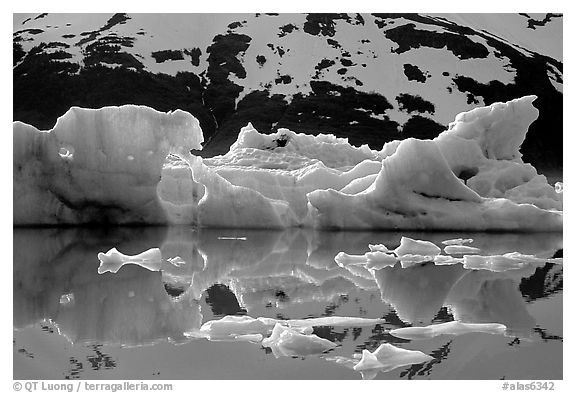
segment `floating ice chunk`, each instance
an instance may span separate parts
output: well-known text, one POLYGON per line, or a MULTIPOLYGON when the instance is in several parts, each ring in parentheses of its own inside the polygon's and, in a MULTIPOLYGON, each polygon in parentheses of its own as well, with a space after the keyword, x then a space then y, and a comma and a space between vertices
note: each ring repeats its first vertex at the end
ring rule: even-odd
POLYGON ((554 187, 556 192, 560 194, 563 193, 563 183, 561 182, 556 182, 554 187))
POLYGON ((402 349, 390 344, 385 343, 380 345, 372 354, 367 350, 363 350, 361 360, 354 366, 353 370, 360 371, 374 369, 382 369, 382 371, 389 371, 402 366, 421 363, 432 360, 434 358, 419 351, 402 349))
POLYGON ((244 335, 239 335, 233 336, 234 340, 237 341, 259 342, 260 342, 264 339, 262 334, 246 334, 244 335))
POLYGON ((539 264, 550 263, 559 264, 563 264, 563 258, 539 258, 533 255, 528 255, 517 252, 507 253, 503 254, 503 257, 510 258, 523 262, 539 264))
POLYGON ((401 243, 399 247, 394 250, 394 252, 397 256, 401 257, 408 254, 426 256, 434 256, 440 254, 441 249, 433 243, 428 241, 420 240, 415 240, 408 237, 401 237, 401 243))
POLYGON ((284 326, 278 323, 273 328, 271 336, 262 340, 262 346, 270 348, 276 357, 287 356, 305 356, 313 354, 320 354, 329 350, 337 346, 336 344, 328 340, 319 337, 313 334, 303 334, 289 327, 284 326))
POLYGON ((177 256, 175 257, 166 259, 168 260, 166 261, 177 267, 182 265, 186 263, 181 257, 177 256))
POLYGON ((367 263, 367 257, 364 255, 350 255, 343 252, 341 252, 336 255, 334 259, 337 264, 342 267, 345 267, 349 265, 356 265, 363 264, 367 263))
POLYGON ((519 269, 525 266, 526 262, 520 259, 508 257, 503 255, 493 255, 489 256, 473 255, 464 255, 463 260, 463 266, 465 269, 480 270, 488 270, 496 272, 500 272, 515 269, 519 269))
POLYGON ((453 321, 445 323, 437 324, 421 327, 410 327, 394 329, 389 332, 393 336, 409 340, 415 340, 432 338, 441 335, 460 335, 470 333, 479 333, 502 334, 506 333, 506 326, 498 323, 464 323, 457 321, 453 321))
POLYGON ((370 251, 375 252, 379 251, 377 252, 390 253, 394 251, 389 250, 385 245, 381 244, 377 244, 373 245, 374 244, 369 244, 369 247, 370 251))
POLYGON ((123 266, 127 264, 135 264, 151 271, 157 271, 161 270, 162 262, 162 256, 159 248, 152 248, 137 255, 131 256, 120 253, 116 248, 113 248, 106 253, 98 252, 98 258, 100 261, 100 265, 98 269, 98 273, 101 274, 108 272, 116 273, 123 266))
POLYGON ((452 265, 460 263, 463 263, 463 258, 455 258, 450 256, 442 255, 438 255, 434 257, 434 264, 437 265, 452 265))
POLYGON ((371 269, 379 269, 390 266, 394 266, 398 261, 396 257, 392 254, 387 253, 382 251, 376 251, 370 252, 365 254, 367 261, 366 268, 371 269))
POLYGON ((356 317, 349 317, 333 316, 331 317, 324 317, 304 319, 293 319, 285 321, 278 321, 286 324, 291 327, 303 327, 326 326, 342 326, 346 327, 369 326, 387 322, 383 319, 372 319, 356 317))
POLYGON ((442 244, 447 245, 462 245, 466 244, 474 242, 473 241, 473 239, 467 238, 469 239, 458 238, 456 239, 450 239, 442 241, 442 244))
POLYGON ((59 303, 63 305, 67 305, 74 304, 75 298, 75 297, 74 293, 70 293, 66 294, 63 294, 60 298, 59 303))
POLYGON ((434 260, 435 256, 429 255, 423 255, 405 254, 400 257, 400 260, 402 268, 407 268, 416 265, 425 263, 434 260))
POLYGON ((259 319, 255 319, 249 316, 226 316, 218 320, 209 321, 203 324, 200 328, 200 332, 205 333, 211 340, 229 338, 234 338, 241 336, 259 334, 267 334, 271 329, 273 325, 266 323, 267 321, 259 319))
POLYGON ((475 247, 472 247, 460 245, 449 245, 444 248, 444 252, 447 254, 475 254, 480 252, 481 250, 475 247))

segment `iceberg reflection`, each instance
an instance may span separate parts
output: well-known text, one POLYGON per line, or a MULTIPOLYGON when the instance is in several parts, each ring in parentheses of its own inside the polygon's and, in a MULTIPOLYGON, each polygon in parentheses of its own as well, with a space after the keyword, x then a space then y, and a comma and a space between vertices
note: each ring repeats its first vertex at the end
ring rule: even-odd
MULTIPOLYGON (((275 356, 321 356, 345 365, 369 348, 368 355, 384 344, 391 343, 402 347, 407 341, 387 334, 392 329, 432 325, 453 320, 470 324, 505 324, 507 336, 533 339, 540 326, 528 309, 524 291, 534 297, 535 281, 546 281, 546 272, 561 273, 561 264, 543 270, 544 263, 525 263, 520 268, 504 271, 472 270, 461 264, 437 265, 432 262, 418 263, 404 268, 400 262, 386 266, 338 263, 334 259, 340 253, 363 254, 372 249, 378 252, 397 249, 403 236, 429 241, 443 249, 442 241, 463 235, 459 233, 320 232, 305 230, 273 231, 234 230, 196 230, 185 227, 160 228, 68 229, 14 229, 14 329, 19 330, 48 320, 72 343, 124 346, 144 346, 166 341, 182 343, 205 338, 223 316, 214 310, 226 309, 223 298, 206 295, 216 286, 225 286, 237 304, 237 312, 254 317, 229 317, 225 335, 214 335, 213 340, 249 341, 271 349, 275 356), (256 330, 234 322, 254 324, 258 316, 264 318, 256 330), (113 247, 118 251, 105 256, 113 247), (126 259, 121 254, 138 256, 126 259), (532 289, 523 288, 529 281, 532 289), (274 329, 278 337, 272 340, 274 329)), ((552 258, 562 247, 562 235, 553 233, 519 234, 468 233, 483 256, 516 252, 541 258, 552 258)), ((545 288, 544 297, 561 288, 561 278, 558 286, 545 288)), ((386 365, 376 367, 385 372, 397 368, 386 365)), ((416 358, 428 362, 430 351, 416 358)))

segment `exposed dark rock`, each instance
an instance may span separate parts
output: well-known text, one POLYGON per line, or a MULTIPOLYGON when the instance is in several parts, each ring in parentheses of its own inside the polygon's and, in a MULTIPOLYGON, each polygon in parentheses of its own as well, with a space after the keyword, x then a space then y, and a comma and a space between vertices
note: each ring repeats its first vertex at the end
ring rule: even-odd
POLYGON ((13 45, 13 65, 15 65, 21 61, 24 57, 26 53, 23 49, 21 44, 14 42, 13 45))
POLYGON ((404 124, 400 133, 397 139, 417 138, 420 139, 432 139, 434 138, 447 129, 447 127, 434 121, 434 120, 418 115, 414 115, 404 124))
POLYGON ((85 51, 84 63, 86 67, 103 64, 104 63, 116 65, 119 64, 127 68, 131 67, 140 70, 144 68, 144 65, 131 54, 126 52, 121 52, 122 46, 132 47, 134 38, 128 37, 118 38, 120 37, 106 36, 108 37, 103 37, 86 46, 85 51))
POLYGON ((265 56, 261 55, 256 56, 256 58, 257 63, 260 65, 261 68, 266 62, 266 60, 265 56))
POLYGON ((320 70, 331 67, 331 66, 335 64, 334 60, 324 59, 320 61, 315 67, 316 70, 320 70))
POLYGON ((282 75, 275 79, 275 83, 278 84, 282 83, 283 84, 287 84, 291 83, 292 79, 292 77, 288 75, 282 75))
POLYGON ((352 61, 348 59, 342 58, 340 61, 343 66, 348 67, 355 65, 352 61))
POLYGON ((239 78, 245 78, 246 74, 245 70, 238 58, 238 54, 246 51, 251 40, 250 36, 231 33, 225 35, 217 35, 214 39, 210 47, 207 48, 208 58, 208 63, 207 76, 210 81, 210 85, 208 85, 204 96, 205 102, 208 107, 212 112, 216 120, 218 125, 223 124, 224 120, 234 112, 235 108, 235 100, 243 89, 229 80, 228 76, 233 73, 239 78))
POLYGON ((293 24, 287 24, 285 25, 280 27, 280 33, 278 33, 279 38, 280 37, 283 37, 290 33, 291 33, 296 30, 298 30, 298 27, 293 24))
POLYGON ((169 60, 182 60, 184 59, 183 54, 181 50, 161 50, 163 51, 159 51, 153 52, 152 51, 151 56, 155 59, 156 63, 162 63, 169 60))
POLYGON ((471 40, 465 36, 446 32, 438 33, 438 32, 416 29, 415 24, 411 23, 400 26, 384 31, 385 36, 399 45, 393 52, 401 54, 410 50, 422 47, 438 48, 439 49, 445 47, 453 53, 454 55, 463 60, 473 58, 486 58, 489 53, 485 46, 471 40))
POLYGON ((191 57, 191 61, 192 65, 197 66, 201 65, 200 64, 200 57, 202 53, 200 49, 198 48, 194 48, 190 49, 184 49, 184 53, 189 56, 191 57))
POLYGON ((411 81, 415 81, 419 82, 424 83, 426 82, 427 76, 421 71, 419 67, 414 65, 408 64, 404 64, 403 68, 405 76, 411 81))
POLYGON ((350 21, 350 17, 346 14, 321 14, 308 14, 306 18, 303 29, 307 33, 313 35, 320 35, 332 37, 335 35, 335 20, 341 20, 350 21))
POLYGON ((24 34, 22 33, 27 33, 33 35, 35 35, 40 34, 44 32, 44 30, 38 29, 26 29, 18 31, 12 34, 15 36, 18 36, 24 34))
POLYGON ((341 46, 336 40, 329 38, 327 39, 327 43, 331 46, 336 49, 341 48, 341 46))
POLYGON ((396 97, 396 101, 397 101, 399 105, 399 109, 408 113, 416 112, 423 113, 427 112, 430 114, 434 114, 435 110, 434 104, 430 102, 425 100, 421 97, 417 95, 416 96, 406 93, 402 93, 396 97))
POLYGON ((564 14, 547 13, 545 17, 541 20, 538 20, 534 19, 529 15, 524 13, 520 13, 520 14, 528 19, 527 22, 527 28, 529 28, 534 30, 538 27, 540 27, 544 26, 555 18, 562 18, 564 14))
POLYGON ((123 24, 131 18, 127 14, 121 13, 117 13, 112 16, 106 23, 105 25, 98 30, 94 31, 86 32, 79 34, 85 37, 79 41, 76 45, 81 46, 89 42, 93 41, 103 32, 110 29, 114 26, 119 24, 123 24))
POLYGON ((237 21, 235 22, 233 22, 228 25, 228 28, 232 30, 236 29, 237 28, 242 26, 242 23, 237 21))

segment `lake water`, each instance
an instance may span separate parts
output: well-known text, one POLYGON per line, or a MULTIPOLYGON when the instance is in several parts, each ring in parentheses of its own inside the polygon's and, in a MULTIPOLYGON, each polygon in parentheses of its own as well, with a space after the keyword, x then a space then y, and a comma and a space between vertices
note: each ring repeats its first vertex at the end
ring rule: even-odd
POLYGON ((516 252, 545 258, 562 257, 562 234, 345 232, 216 230, 197 230, 181 227, 97 229, 14 229, 13 293, 14 325, 13 349, 14 379, 362 379, 361 373, 330 360, 340 356, 350 358, 366 349, 373 352, 382 342, 432 355, 433 360, 371 375, 377 379, 562 379, 563 320, 562 305, 563 272, 561 263, 526 264, 519 268, 501 271, 467 269, 461 264, 438 266, 430 262, 403 268, 400 263, 374 271, 339 267, 334 260, 336 253, 365 254, 369 244, 383 244, 391 249, 398 246, 402 236, 431 241, 441 246, 444 239, 471 238, 485 256, 516 252), (204 323, 229 314, 289 319, 331 316, 383 318, 386 322, 369 326, 315 326, 314 333, 339 345, 325 354, 277 357, 260 343, 210 340, 188 337, 204 323), (501 323, 507 326, 505 334, 472 333, 461 335, 444 335, 421 340, 406 340, 389 335, 389 329, 435 324, 455 320, 471 323, 501 323), (180 256, 181 264, 163 263, 161 271, 151 271, 136 265, 125 265, 116 273, 98 273, 98 253, 114 248, 130 256, 158 246, 164 259, 180 256))

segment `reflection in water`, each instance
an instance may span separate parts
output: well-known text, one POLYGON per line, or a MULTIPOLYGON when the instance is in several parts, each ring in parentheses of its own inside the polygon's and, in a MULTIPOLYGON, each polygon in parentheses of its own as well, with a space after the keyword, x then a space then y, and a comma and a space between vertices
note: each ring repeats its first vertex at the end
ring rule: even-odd
MULTIPOLYGON (((73 345, 91 345, 92 351, 85 366, 72 356, 69 377, 80 377, 86 366, 96 370, 116 368, 118 362, 104 353, 102 346, 135 347, 166 341, 182 343, 194 340, 203 323, 230 314, 286 319, 332 316, 382 318, 385 322, 371 326, 314 326, 313 335, 339 345, 329 355, 352 357, 366 349, 374 351, 386 342, 405 346, 408 341, 389 335, 390 329, 456 320, 467 323, 499 323, 507 326, 506 334, 512 338, 561 340, 561 332, 548 333, 529 310, 529 303, 562 292, 562 266, 553 264, 523 264, 520 268, 499 272, 466 269, 461 263, 441 266, 430 262, 418 263, 404 268, 400 262, 390 266, 337 264, 334 259, 339 252, 355 255, 368 253, 368 245, 382 245, 380 249, 397 249, 403 236, 430 241, 444 249, 444 240, 462 237, 461 233, 316 232, 307 230, 271 231, 225 230, 196 230, 186 227, 157 228, 69 229, 14 229, 14 327, 17 332, 29 327, 50 325, 73 345), (144 268, 137 263, 125 265, 118 254, 106 260, 106 268, 98 272, 98 255, 114 248, 125 255, 137 255, 156 247, 160 251, 141 258, 151 265, 144 268)), ((463 236, 473 238, 480 255, 499 255, 511 252, 551 259, 562 247, 562 234, 469 234, 463 236)), ((412 366, 395 377, 429 375, 444 359, 459 356, 450 353, 449 342, 441 341, 437 347, 424 350, 409 342, 411 347, 433 357, 424 364, 412 366)), ((300 355, 297 345, 283 352, 293 356, 300 355)), ((295 333, 290 338, 296 342, 302 338, 295 333)))

